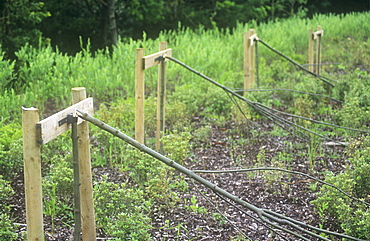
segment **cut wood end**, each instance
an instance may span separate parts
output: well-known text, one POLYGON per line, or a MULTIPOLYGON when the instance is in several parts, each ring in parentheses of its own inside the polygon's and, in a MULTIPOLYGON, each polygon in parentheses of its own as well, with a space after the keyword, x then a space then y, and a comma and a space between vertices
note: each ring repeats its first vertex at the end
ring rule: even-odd
POLYGON ((71 91, 77 91, 84 90, 87 88, 83 87, 75 87, 71 89, 73 90, 71 91))
POLYGON ((33 107, 29 107, 29 108, 22 106, 22 110, 25 111, 32 111, 39 110, 37 108, 33 107))

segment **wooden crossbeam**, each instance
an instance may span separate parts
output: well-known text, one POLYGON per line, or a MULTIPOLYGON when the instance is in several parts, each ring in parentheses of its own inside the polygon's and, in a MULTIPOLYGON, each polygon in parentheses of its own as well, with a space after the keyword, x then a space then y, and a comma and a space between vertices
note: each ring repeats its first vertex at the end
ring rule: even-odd
MULTIPOLYGON (((172 57, 172 49, 165 49, 167 50, 160 51, 156 53, 143 57, 143 68, 146 69, 147 69, 156 65, 160 64, 160 57, 164 55, 168 55, 168 56, 172 57)), ((168 59, 164 59, 164 61, 168 61, 168 59)))
MULTIPOLYGON (((68 114, 75 113, 77 109, 93 114, 93 98, 90 97, 67 108, 41 121, 37 122, 36 126, 37 134, 36 132, 37 142, 39 145, 43 145, 62 134, 71 128, 71 126, 67 124, 67 118, 66 120, 68 114)), ((78 120, 78 124, 82 123, 83 121, 80 117, 78 120)))
POLYGON ((324 35, 324 30, 320 30, 313 33, 313 39, 316 39, 324 35))

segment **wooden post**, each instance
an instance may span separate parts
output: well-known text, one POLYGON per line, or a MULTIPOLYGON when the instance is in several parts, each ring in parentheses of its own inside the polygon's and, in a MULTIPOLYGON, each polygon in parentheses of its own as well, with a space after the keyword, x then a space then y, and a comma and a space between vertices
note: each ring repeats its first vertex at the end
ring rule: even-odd
POLYGON ((136 102, 135 123, 135 139, 142 144, 144 144, 144 101, 145 87, 144 80, 145 76, 144 69, 144 64, 143 59, 145 50, 142 48, 137 48, 136 51, 136 89, 135 94, 136 102))
POLYGON ((254 43, 253 45, 254 40, 255 39, 251 38, 254 34, 254 29, 250 29, 248 33, 244 33, 244 90, 247 90, 251 88, 254 83, 254 67, 255 63, 254 58, 255 52, 254 43))
POLYGON ((27 236, 27 241, 39 241, 44 240, 43 217, 42 192, 41 160, 40 147, 37 142, 37 135, 36 124, 39 119, 37 108, 22 108, 22 119, 23 141, 24 174, 25 195, 26 203, 27 236))
MULTIPOLYGON (((90 153, 89 134, 89 129, 87 121, 83 121, 78 127, 78 144, 79 152, 80 174, 80 195, 81 207, 82 229, 82 240, 96 240, 95 214, 94 209, 93 188, 92 184, 91 163, 90 153)), ((72 88, 72 100, 74 104, 86 99, 86 89, 83 87, 72 88)))
MULTIPOLYGON (((161 62, 158 66, 158 74, 157 95, 157 118, 156 139, 156 150, 160 152, 161 153, 163 153, 163 147, 160 141, 160 139, 164 131, 165 121, 165 111, 166 89, 166 65, 165 61, 161 61, 161 62)), ((159 51, 166 50, 167 48, 167 41, 163 41, 159 43, 159 51)))
POLYGON ((316 61, 315 61, 317 65, 316 66, 316 74, 320 74, 321 70, 321 38, 323 34, 322 33, 322 28, 319 24, 319 26, 317 26, 317 32, 315 32, 319 34, 317 34, 316 47, 316 61))
POLYGON ((309 32, 309 41, 308 58, 308 62, 309 66, 308 67, 309 71, 314 72, 314 40, 313 29, 310 29, 309 32))

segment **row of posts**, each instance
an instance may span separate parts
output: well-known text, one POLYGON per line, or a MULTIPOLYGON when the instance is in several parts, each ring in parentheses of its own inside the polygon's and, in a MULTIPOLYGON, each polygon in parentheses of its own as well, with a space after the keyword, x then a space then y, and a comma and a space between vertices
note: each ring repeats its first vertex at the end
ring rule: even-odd
MULTIPOLYGON (((136 51, 136 105, 135 128, 135 139, 144 145, 145 139, 144 118, 145 80, 145 69, 158 65, 157 103, 157 116, 156 139, 156 150, 162 152, 163 152, 163 147, 160 140, 165 128, 165 110, 166 88, 166 61, 162 59, 162 61, 156 61, 153 57, 158 57, 166 51, 170 51, 167 53, 172 53, 172 49, 167 49, 167 42, 159 42, 159 52, 155 54, 145 57, 143 48, 138 48, 136 51), (146 60, 150 64, 145 64, 146 60)), ((258 39, 254 29, 250 29, 248 32, 244 33, 244 90, 251 89, 255 84, 255 54, 256 42, 258 39)), ((309 48, 308 69, 316 74, 320 74, 321 68, 321 39, 324 33, 321 26, 317 26, 317 32, 310 28, 309 33, 309 48)))
MULTIPOLYGON (((82 87, 72 88, 72 98, 74 105, 46 119, 39 121, 38 109, 34 108, 22 108, 22 115, 23 142, 24 164, 24 176, 26 203, 27 235, 27 240, 32 241, 39 241, 44 240, 43 218, 41 162, 41 156, 40 149, 42 145, 58 136, 72 127, 63 124, 61 118, 65 119, 70 113, 76 113, 76 108, 92 114, 93 110, 92 98, 86 98, 86 90, 82 87)), ((136 77, 135 95, 136 101, 135 124, 135 139, 143 145, 145 140, 144 135, 145 131, 144 126, 145 74, 145 69, 158 65, 157 108, 156 150, 163 153, 163 147, 160 140, 165 128, 166 77, 166 56, 172 56, 172 50, 167 48, 167 42, 160 42, 159 47, 159 52, 151 55, 145 56, 143 47, 136 50, 136 77)), ((79 194, 80 204, 76 203, 80 208, 80 218, 82 222, 82 240, 96 240, 95 218, 94 207, 92 181, 88 123, 79 119, 77 133, 74 134, 77 141, 78 152, 77 157, 79 161, 79 173, 75 173, 79 181, 79 194)), ((249 89, 253 87, 254 83, 255 53, 255 42, 258 38, 253 29, 250 29, 244 36, 244 89, 249 89)), ((320 73, 321 55, 321 38, 323 35, 323 31, 319 25, 316 32, 310 29, 309 40, 309 70, 318 74, 320 73)), ((75 236, 79 237, 79 231, 75 231, 75 236)))
MULTIPOLYGON (((244 33, 244 90, 251 89, 255 84, 255 72, 254 74, 255 66, 255 54, 256 42, 258 39, 257 35, 254 29, 250 29, 248 32, 244 33)), ((319 75, 321 72, 321 63, 322 41, 322 37, 324 34, 324 32, 319 24, 316 31, 312 29, 309 30, 308 40, 308 70, 319 75)))

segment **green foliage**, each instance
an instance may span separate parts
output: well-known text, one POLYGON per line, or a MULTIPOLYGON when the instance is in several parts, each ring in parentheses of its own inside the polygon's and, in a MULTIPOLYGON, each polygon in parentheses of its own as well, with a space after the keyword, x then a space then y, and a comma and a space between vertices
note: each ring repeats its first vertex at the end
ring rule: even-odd
POLYGON ((51 217, 51 229, 54 233, 55 223, 56 220, 63 220, 64 225, 72 222, 73 218, 73 209, 72 205, 73 195, 73 180, 72 157, 72 142, 70 136, 70 130, 64 134, 42 146, 41 154, 43 166, 43 179, 42 183, 43 193, 44 214, 51 217))
POLYGON ((73 209, 71 205, 71 202, 73 198, 73 170, 71 167, 71 158, 70 154, 65 157, 57 155, 53 157, 54 160, 51 165, 49 173, 44 177, 42 183, 43 187, 44 205, 44 213, 50 217, 52 226, 52 232, 54 232, 54 223, 56 218, 62 219, 66 222, 71 222, 73 219, 73 209))
POLYGON ((7 202, 12 195, 15 193, 8 182, 4 180, 2 175, 0 175, 0 239, 3 240, 16 240, 17 236, 15 232, 15 230, 12 219, 10 215, 10 205, 7 204, 7 202))
POLYGON ((97 219, 98 227, 103 229, 106 234, 117 239, 114 240, 148 240, 150 236, 148 232, 150 225, 150 218, 148 217, 152 203, 149 201, 145 201, 144 191, 140 189, 132 188, 127 187, 124 183, 120 184, 116 184, 108 181, 106 175, 101 181, 94 186, 94 191, 95 211, 97 219))
POLYGON ((172 160, 180 164, 182 164, 188 156, 189 154, 190 146, 189 142, 192 137, 192 135, 188 132, 183 132, 179 133, 175 130, 173 133, 165 135, 161 140, 163 144, 165 153, 167 153, 167 157, 172 160))
POLYGON ((118 99, 114 102, 109 104, 100 104, 99 110, 96 114, 97 118, 110 125, 120 129, 126 133, 130 133, 134 130, 135 110, 135 98, 129 98, 127 99, 118 99))
POLYGON ((3 125, 0 128, 0 172, 5 178, 9 180, 13 177, 23 169, 23 157, 22 130, 19 124, 15 123, 11 123, 13 124, 3 125))
POLYGON ((27 43, 37 45, 41 37, 42 33, 37 25, 41 22, 46 18, 50 16, 50 14, 44 7, 44 3, 36 0, 17 0, 13 1, 4 1, 4 3, 1 3, 2 14, 0 23, 1 29, 0 39, 0 43, 6 51, 10 54, 19 48, 27 43))
POLYGON ((185 200, 185 205, 188 210, 192 212, 203 214, 207 212, 207 209, 201 206, 199 206, 198 201, 196 197, 196 196, 193 195, 190 199, 189 202, 189 204, 187 200, 185 200))
POLYGON ((9 182, 4 180, 2 175, 0 175, 0 210, 3 210, 1 211, 7 213, 10 211, 10 207, 7 203, 8 198, 14 194, 14 192, 9 183, 9 182))
MULTIPOLYGON (((295 70, 290 64, 260 45, 260 88, 281 88, 329 95, 342 101, 342 104, 333 104, 325 98, 286 91, 258 92, 249 92, 245 95, 248 99, 296 114, 311 117, 327 119, 353 127, 367 127, 369 120, 369 80, 367 71, 369 67, 367 42, 369 13, 341 15, 318 15, 310 19, 293 18, 274 22, 239 24, 233 31, 216 29, 217 15, 224 11, 233 11, 240 6, 234 1, 216 1, 216 13, 210 21, 214 30, 208 30, 204 27, 193 30, 179 26, 178 30, 162 32, 156 41, 145 38, 141 40, 125 39, 112 48, 93 52, 89 44, 74 56, 68 56, 48 46, 38 46, 26 45, 17 52, 18 59, 13 61, 1 60, 0 89, 1 122, 0 135, 0 170, 8 180, 22 168, 22 152, 20 118, 20 106, 36 106, 44 113, 45 103, 56 103, 48 112, 54 112, 69 105, 70 88, 83 85, 99 106, 96 116, 111 125, 132 136, 134 132, 135 96, 135 48, 144 47, 148 55, 157 51, 157 40, 168 41, 175 57, 228 87, 240 89, 243 83, 243 32, 254 26, 259 36, 274 47, 300 62, 304 62, 307 51, 307 30, 321 23, 325 31, 323 57, 327 61, 349 63, 345 65, 324 68, 323 74, 335 77, 338 81, 335 88, 330 90, 316 79, 295 70), (348 40, 348 36, 352 36, 349 45, 342 45, 348 40)), ((93 127, 91 133, 93 165, 118 168, 128 179, 127 184, 115 184, 105 180, 95 184, 98 222, 105 232, 117 239, 148 239, 150 224, 149 213, 153 205, 169 209, 177 200, 176 190, 187 190, 187 184, 181 179, 173 181, 173 172, 169 167, 123 143, 111 135, 93 127)), ((164 150, 168 157, 182 164, 189 153, 189 141, 201 142, 211 135, 210 123, 232 119, 238 125, 245 119, 223 91, 174 63, 168 62, 167 78, 166 128, 170 131, 163 138, 164 150), (201 128, 193 130, 192 122, 196 117, 203 121, 201 128)), ((72 219, 71 196, 72 190, 71 148, 67 134, 45 145, 42 151, 44 182, 45 212, 53 221, 60 217, 67 225, 72 219)), ((317 202, 320 215, 332 214, 345 230, 359 236, 368 234, 368 217, 365 207, 356 206, 344 197, 328 189, 322 188, 317 202)), ((368 149, 361 148, 355 151, 345 172, 327 179, 333 183, 361 198, 368 198, 368 149)), ((157 68, 146 70, 145 120, 147 143, 151 144, 155 132, 157 68)), ((288 165, 293 158, 282 151, 270 160, 262 147, 257 157, 258 166, 272 165, 288 165)), ((319 141, 313 139, 309 146, 308 155, 312 165, 318 154, 319 141)), ((258 120, 261 116, 250 107, 241 105, 248 119, 258 120)), ((188 206, 192 211, 201 212, 196 199, 189 199, 188 206)), ((274 173, 267 173, 266 177, 273 182, 284 178, 274 173)), ((275 126, 273 132, 277 135, 288 135, 275 126)), ((303 126, 312 127, 308 122, 300 122, 303 126)), ((287 0, 278 4, 288 4, 287 0)), ((346 131, 347 136, 354 134, 346 131)), ((258 11, 272 11, 267 9, 258 11)))
POLYGON ((1 68, 0 77, 0 93, 4 93, 7 87, 8 88, 9 87, 11 82, 14 78, 14 71, 15 61, 12 61, 4 59, 4 55, 5 53, 1 51, 1 44, 0 47, 0 70, 1 68))
POLYGON ((352 126, 356 128, 364 128, 370 120, 369 117, 369 107, 370 103, 369 98, 369 90, 370 78, 366 71, 362 71, 357 69, 350 75, 351 81, 351 88, 349 88, 348 83, 342 83, 341 87, 342 91, 340 89, 338 94, 343 96, 345 102, 342 108, 338 110, 335 116, 342 125, 348 126, 352 126))
MULTIPOLYGON (((369 207, 366 205, 357 201, 353 201, 348 197, 341 194, 336 190, 327 186, 323 186, 317 195, 317 199, 312 202, 315 206, 319 215, 323 218, 325 225, 325 220, 330 217, 335 219, 335 220, 347 234, 364 240, 369 237, 370 223, 369 207)), ((357 198, 364 200, 368 200, 370 193, 369 185, 370 186, 369 176, 370 174, 370 165, 369 156, 370 152, 369 143, 369 138, 367 137, 356 142, 349 146, 347 151, 350 156, 349 163, 345 171, 342 173, 335 175, 332 174, 325 177, 325 181, 332 184, 357 198)))
MULTIPOLYGON (((185 104, 186 108, 184 112, 184 116, 189 118, 193 115, 196 116, 200 115, 209 118, 213 118, 223 116, 227 116, 230 114, 231 106, 231 102, 229 98, 226 93, 221 90, 217 89, 212 86, 208 86, 202 83, 198 87, 198 91, 194 91, 193 87, 187 84, 179 86, 175 92, 174 91, 170 97, 176 103, 180 102, 185 104)), ((203 81, 200 78, 199 81, 203 81)))

